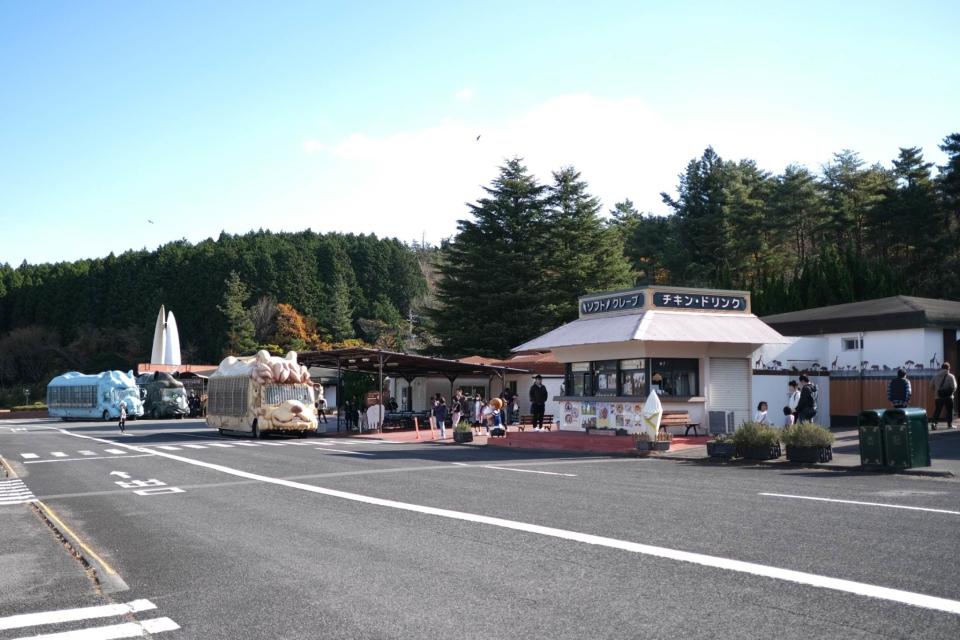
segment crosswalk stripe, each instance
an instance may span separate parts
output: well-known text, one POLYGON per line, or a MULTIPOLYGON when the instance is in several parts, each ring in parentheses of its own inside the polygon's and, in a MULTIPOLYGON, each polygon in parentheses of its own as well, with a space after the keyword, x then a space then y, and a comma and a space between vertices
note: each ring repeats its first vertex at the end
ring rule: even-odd
POLYGON ((146 620, 139 622, 131 622, 114 625, 40 635, 21 638, 16 640, 115 640, 125 638, 143 637, 149 634, 160 633, 166 631, 171 631, 181 628, 174 621, 165 617, 146 620))
POLYGON ((145 599, 140 599, 125 603, 119 603, 107 605, 22 614, 0 618, 0 630, 6 630, 40 625, 64 623, 102 617, 109 617, 156 609, 156 605, 145 599))
POLYGON ((105 452, 117 455, 122 455, 127 453, 127 451, 119 449, 106 449, 105 452))

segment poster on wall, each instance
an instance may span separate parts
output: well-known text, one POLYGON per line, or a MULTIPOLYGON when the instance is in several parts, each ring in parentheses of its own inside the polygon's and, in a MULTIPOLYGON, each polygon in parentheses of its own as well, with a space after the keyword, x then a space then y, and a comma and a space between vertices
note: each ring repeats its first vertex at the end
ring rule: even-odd
POLYGON ((574 428, 580 426, 580 404, 567 401, 564 405, 563 424, 564 428, 574 428))
POLYGON ((580 406, 580 425, 582 429, 597 428, 597 409, 596 404, 589 402, 582 402, 580 406))

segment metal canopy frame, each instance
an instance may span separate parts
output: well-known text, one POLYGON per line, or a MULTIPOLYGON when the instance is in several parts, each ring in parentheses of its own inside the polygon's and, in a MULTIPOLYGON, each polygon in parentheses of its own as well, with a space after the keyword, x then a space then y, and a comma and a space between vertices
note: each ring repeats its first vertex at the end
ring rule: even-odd
MULTIPOLYGON (((337 368, 337 427, 340 428, 340 409, 342 405, 342 374, 344 370, 378 375, 378 391, 382 394, 384 374, 402 378, 412 385, 413 380, 420 377, 444 377, 450 381, 450 397, 454 396, 454 381, 461 377, 488 377, 488 396, 490 383, 495 376, 503 383, 505 375, 509 373, 530 373, 526 369, 478 364, 427 356, 362 347, 353 347, 321 351, 307 351, 298 353, 298 362, 307 367, 337 368)), ((383 397, 379 406, 383 413, 383 397)), ((382 414, 379 422, 382 427, 383 418, 382 414)))

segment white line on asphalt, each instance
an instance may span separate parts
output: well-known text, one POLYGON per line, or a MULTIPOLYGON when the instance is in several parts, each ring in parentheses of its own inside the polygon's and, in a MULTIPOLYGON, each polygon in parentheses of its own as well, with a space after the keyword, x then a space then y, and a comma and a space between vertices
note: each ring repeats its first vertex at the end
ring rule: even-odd
POLYGON ((554 472, 525 469, 519 469, 504 467, 489 465, 466 465, 469 466, 478 466, 489 469, 513 471, 519 472, 539 474, 570 477, 576 477, 576 474, 571 474, 554 472))
MULTIPOLYGON (((555 538, 621 550, 644 555, 780 580, 869 597, 960 615, 960 601, 858 582, 720 557, 650 545, 500 518, 379 498, 271 477, 171 454, 158 452, 159 456, 235 476, 318 494, 372 505, 537 534, 555 538)), ((61 428, 56 429, 74 437, 103 441, 94 437, 73 433, 61 428)))
POLYGON ((155 445, 156 447, 157 448, 169 451, 177 451, 181 450, 181 447, 170 445, 155 445))
POLYGON ((313 444, 327 446, 334 446, 334 443, 328 442, 317 442, 313 444))
POLYGON ((151 634, 175 630, 181 628, 172 620, 165 617, 135 622, 125 623, 114 625, 40 635, 20 638, 15 640, 114 640, 126 638, 142 637, 151 634))
POLYGON ((859 501, 803 496, 785 494, 767 493, 759 493, 759 495, 765 496, 807 500, 836 503, 859 505, 920 511, 939 513, 954 515, 960 515, 960 511, 900 505, 859 501))
POLYGON ((182 446, 187 448, 194 449, 203 449, 207 448, 207 445, 189 444, 183 444, 182 446))
POLYGON ((51 455, 58 458, 63 458, 68 457, 66 453, 62 452, 56 451, 55 452, 51 452, 51 455))
POLYGON ((235 445, 231 444, 223 443, 211 443, 207 446, 213 447, 226 448, 231 448, 235 445))
POLYGON ((16 615, 0 618, 0 630, 5 630, 33 626, 62 623, 104 617, 110 617, 156 609, 156 605, 144 598, 126 603, 120 603, 108 605, 50 611, 16 615))
POLYGON ((186 491, 178 487, 160 487, 160 488, 137 490, 133 492, 137 495, 144 496, 164 494, 183 493, 186 491))
POLYGON ((32 453, 21 453, 21 456, 25 459, 35 459, 39 457, 38 454, 32 453))
MULTIPOLYGON (((260 446, 256 443, 250 442, 242 442, 236 441, 238 442, 232 442, 231 444, 235 446, 257 447, 260 446)), ((193 445, 196 446, 198 445, 193 445)))
POLYGON ((324 449, 318 448, 317 451, 322 451, 329 454, 341 455, 344 454, 366 456, 372 456, 376 454, 362 452, 352 451, 336 449, 324 449))
POLYGON ((106 449, 106 452, 109 453, 117 455, 123 455, 127 453, 127 451, 120 449, 106 449))
MULTIPOLYGON (((116 459, 115 455, 111 456, 88 457, 78 458, 63 458, 40 460, 33 460, 22 463, 24 464, 53 463, 79 461, 88 461, 108 459, 116 459)), ((151 453, 146 453, 148 454, 134 455, 128 455, 125 457, 129 459, 143 457, 149 457, 155 454, 151 453)))
POLYGON ((87 450, 80 450, 82 451, 78 451, 78 453, 84 456, 95 456, 96 454, 95 452, 87 450))

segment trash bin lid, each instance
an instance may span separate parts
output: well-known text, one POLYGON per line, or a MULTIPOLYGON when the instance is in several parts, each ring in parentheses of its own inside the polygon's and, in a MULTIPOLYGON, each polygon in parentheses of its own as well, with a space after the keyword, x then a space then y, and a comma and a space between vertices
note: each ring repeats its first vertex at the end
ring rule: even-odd
POLYGON ((861 412, 858 417, 858 426, 880 426, 883 420, 884 414, 888 411, 885 409, 869 409, 861 412))

